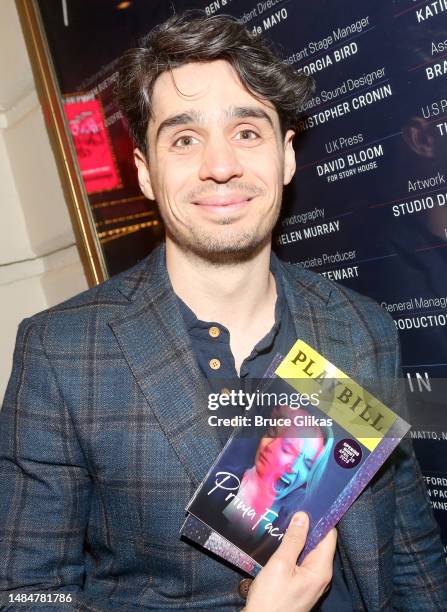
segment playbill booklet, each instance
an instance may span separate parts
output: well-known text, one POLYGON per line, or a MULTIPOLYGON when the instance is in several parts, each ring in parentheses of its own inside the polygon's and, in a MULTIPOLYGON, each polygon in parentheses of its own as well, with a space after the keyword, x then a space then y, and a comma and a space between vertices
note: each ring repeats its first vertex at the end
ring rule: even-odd
POLYGON ((252 575, 258 572, 278 546, 293 514, 300 510, 307 512, 310 519, 309 535, 300 560, 334 527, 411 427, 405 421, 306 343, 298 339, 285 358, 277 355, 257 390, 249 394, 236 419, 238 425, 187 507, 188 515, 180 533, 252 575))

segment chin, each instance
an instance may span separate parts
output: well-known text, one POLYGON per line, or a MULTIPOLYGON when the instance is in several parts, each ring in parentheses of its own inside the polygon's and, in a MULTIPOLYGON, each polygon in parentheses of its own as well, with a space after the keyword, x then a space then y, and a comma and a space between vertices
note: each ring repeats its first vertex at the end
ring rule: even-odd
POLYGON ((258 253, 271 241, 271 232, 261 235, 251 234, 253 235, 243 234, 238 237, 234 236, 226 242, 222 241, 222 235, 220 234, 196 237, 190 237, 186 238, 177 236, 171 236, 181 249, 194 255, 205 261, 217 266, 237 264, 249 261, 255 258, 258 253))

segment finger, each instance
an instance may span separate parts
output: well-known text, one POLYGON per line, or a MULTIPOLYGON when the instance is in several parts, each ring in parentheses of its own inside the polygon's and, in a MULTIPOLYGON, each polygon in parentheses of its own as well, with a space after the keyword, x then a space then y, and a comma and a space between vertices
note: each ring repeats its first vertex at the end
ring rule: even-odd
POLYGON ((307 554, 301 565, 301 566, 310 570, 318 574, 325 574, 328 568, 332 568, 337 539, 337 533, 336 529, 332 529, 314 549, 307 554))
POLYGON ((305 512, 297 512, 292 518, 288 528, 284 536, 280 545, 272 556, 271 559, 279 560, 288 565, 292 571, 296 566, 297 559, 304 546, 306 540, 309 524, 309 518, 305 512))

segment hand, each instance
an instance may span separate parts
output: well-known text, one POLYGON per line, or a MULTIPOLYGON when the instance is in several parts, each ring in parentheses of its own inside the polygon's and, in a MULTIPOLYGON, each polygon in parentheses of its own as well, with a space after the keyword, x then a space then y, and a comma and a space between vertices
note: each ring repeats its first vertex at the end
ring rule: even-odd
POLYGON ((333 561, 337 537, 336 529, 332 529, 325 537, 305 558, 300 566, 296 565, 297 559, 305 544, 309 526, 309 520, 307 514, 302 511, 294 515, 280 545, 257 576, 250 587, 244 612, 307 612, 311 610, 327 589, 332 578, 333 561))

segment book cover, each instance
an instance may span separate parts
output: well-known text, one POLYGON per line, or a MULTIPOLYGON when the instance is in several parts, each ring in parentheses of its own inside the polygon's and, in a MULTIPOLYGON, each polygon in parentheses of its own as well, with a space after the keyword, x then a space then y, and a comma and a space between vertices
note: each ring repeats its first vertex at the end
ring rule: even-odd
POLYGON ((408 431, 409 425, 379 400, 306 343, 299 339, 283 359, 275 357, 267 373, 268 383, 263 383, 254 395, 256 400, 243 426, 235 430, 186 508, 189 513, 180 533, 254 576, 279 545, 292 516, 298 510, 306 511, 310 519, 309 534, 300 560, 334 527, 408 431))

